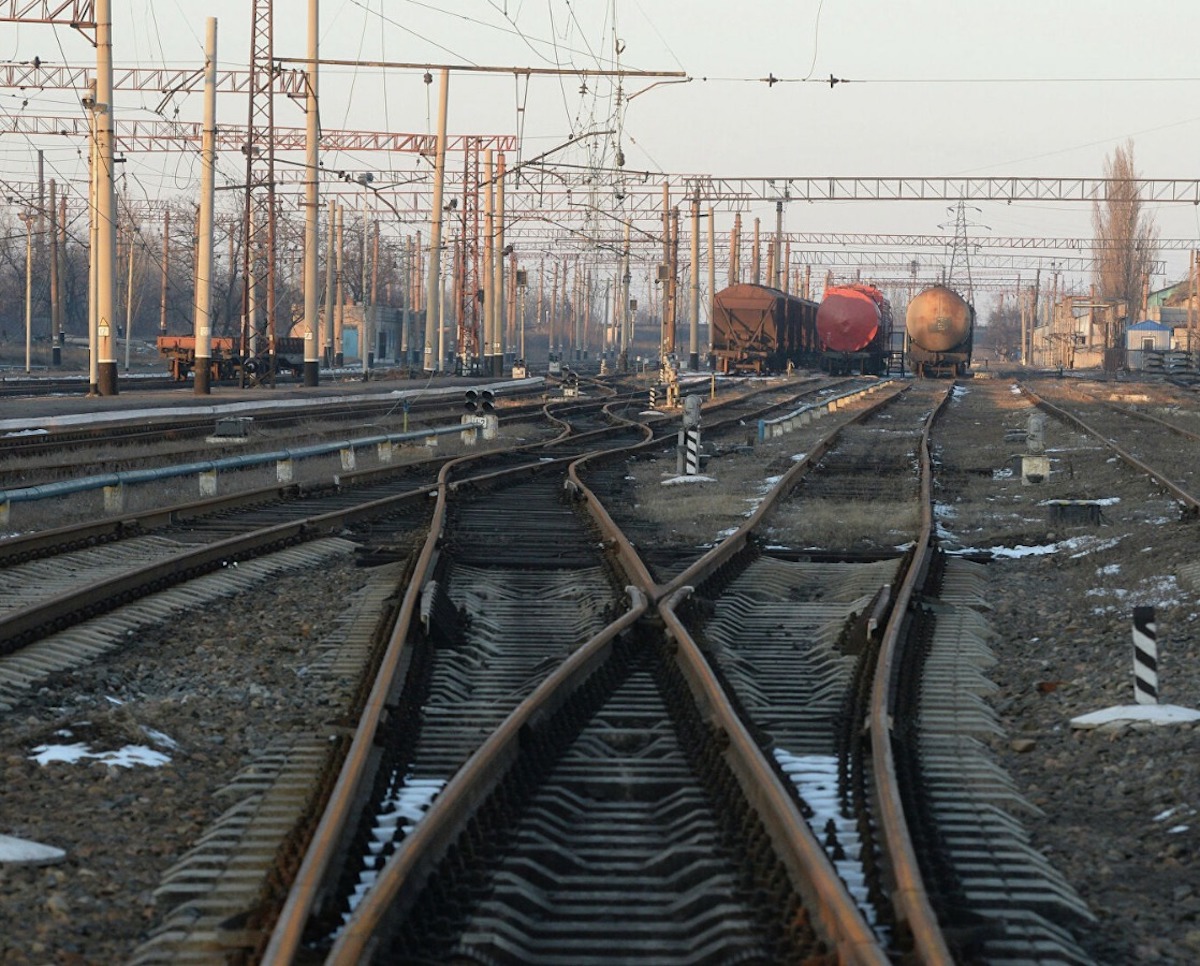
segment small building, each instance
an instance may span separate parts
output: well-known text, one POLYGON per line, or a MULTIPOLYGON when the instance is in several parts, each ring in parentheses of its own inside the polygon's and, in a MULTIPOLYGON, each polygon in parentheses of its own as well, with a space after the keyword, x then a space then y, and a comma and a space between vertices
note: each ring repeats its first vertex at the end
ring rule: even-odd
POLYGON ((1161 354, 1172 349, 1173 326, 1150 320, 1145 320, 1127 327, 1125 331, 1125 343, 1127 364, 1130 369, 1139 370, 1146 369, 1149 363, 1152 368, 1156 360, 1160 367, 1162 360, 1161 354))

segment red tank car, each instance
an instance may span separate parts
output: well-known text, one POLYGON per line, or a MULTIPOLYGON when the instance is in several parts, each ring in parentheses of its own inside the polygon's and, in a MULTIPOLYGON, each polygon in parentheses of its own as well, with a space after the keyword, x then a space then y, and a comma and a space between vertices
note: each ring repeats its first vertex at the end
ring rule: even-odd
POLYGON ((816 325, 823 352, 822 367, 833 373, 848 374, 852 372, 883 374, 886 370, 886 354, 890 338, 891 312, 889 303, 877 288, 867 285, 854 284, 829 287, 817 313, 816 325))

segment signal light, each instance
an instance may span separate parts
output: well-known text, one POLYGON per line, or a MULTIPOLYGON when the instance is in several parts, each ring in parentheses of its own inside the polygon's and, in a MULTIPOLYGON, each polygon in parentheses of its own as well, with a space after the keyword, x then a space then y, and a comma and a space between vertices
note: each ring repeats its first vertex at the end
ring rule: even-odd
POLYGON ((470 389, 465 392, 464 408, 469 413, 490 413, 495 411, 495 401, 494 392, 490 390, 480 390, 470 389))

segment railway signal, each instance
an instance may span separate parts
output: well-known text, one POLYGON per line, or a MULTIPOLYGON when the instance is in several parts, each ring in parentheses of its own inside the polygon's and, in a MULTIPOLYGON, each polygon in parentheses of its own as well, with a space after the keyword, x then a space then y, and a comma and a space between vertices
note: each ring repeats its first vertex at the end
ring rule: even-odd
POLYGON ((465 392, 464 407, 469 414, 486 414, 495 412, 495 399, 493 391, 488 389, 480 390, 470 389, 465 392))

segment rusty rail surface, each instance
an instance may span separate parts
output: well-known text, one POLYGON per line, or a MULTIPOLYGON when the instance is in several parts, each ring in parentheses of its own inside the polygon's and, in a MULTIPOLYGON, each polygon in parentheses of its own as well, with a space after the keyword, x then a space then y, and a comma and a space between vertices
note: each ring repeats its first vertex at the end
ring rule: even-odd
MULTIPOLYGON (((1200 499, 1184 490, 1151 466, 1143 462, 1074 414, 1042 398, 1024 384, 1018 384, 1020 389, 1039 407, 1101 442, 1126 463, 1139 472, 1147 475, 1167 490, 1184 505, 1189 516, 1197 516, 1200 512, 1200 499)), ((1170 427, 1178 431, 1178 427, 1170 427)))
POLYGON ((744 795, 763 821, 777 854, 782 859, 797 890, 820 919, 824 932, 836 947, 838 962, 860 966, 881 966, 891 961, 805 820, 792 794, 788 791, 739 716, 700 648, 674 612, 674 607, 691 589, 684 587, 659 602, 658 613, 676 647, 674 658, 702 714, 728 741, 724 756, 744 795))
MULTIPOLYGON (((387 707, 387 700, 399 686, 409 655, 405 647, 423 589, 431 576, 436 550, 443 535, 452 470, 478 458, 473 454, 446 462, 439 473, 436 502, 428 533, 411 576, 370 695, 360 716, 358 727, 330 799, 280 914, 261 962, 291 964, 299 948, 303 932, 338 847, 340 835, 364 781, 375 736, 387 707)), ((573 681, 601 658, 599 653, 646 609, 646 602, 636 600, 627 615, 581 649, 582 654, 564 664, 553 678, 556 682, 573 681)), ((516 472, 544 469, 548 464, 541 463, 483 474, 484 479, 516 472)), ((493 776, 479 750, 473 757, 472 775, 483 773, 493 776)), ((487 744, 488 749, 509 748, 507 731, 503 737, 493 734, 497 744, 487 744)), ((468 789, 461 794, 470 795, 469 786, 456 775, 454 789, 468 789)), ((455 801, 448 785, 437 801, 455 801)), ((534 695, 549 695, 547 680, 534 695)), ((567 439, 570 428, 568 424, 556 439, 567 439)), ((441 828, 447 818, 438 818, 433 827, 441 828)), ((407 840, 397 854, 406 853, 407 840)), ((647 441, 653 438, 652 431, 646 429, 647 441)), ((453 814, 461 814, 461 806, 456 806, 453 814)), ((511 731, 514 739, 520 728, 511 731)))
MULTIPOLYGON (((445 521, 447 495, 456 486, 449 481, 454 468, 476 458, 473 454, 448 462, 440 473, 434 515, 387 646, 382 665, 330 801, 337 801, 323 816, 265 950, 262 963, 290 963, 296 955, 308 917, 313 910, 339 843, 339 832, 366 774, 367 760, 387 695, 393 693, 407 658, 405 646, 423 587, 429 578, 445 521)), ((623 534, 579 480, 575 469, 590 456, 572 457, 568 472, 569 484, 584 497, 608 547, 629 576, 632 588, 646 600, 581 648, 581 656, 555 673, 554 680, 565 686, 564 682, 577 681, 570 670, 593 666, 601 660, 600 652, 623 630, 626 620, 633 621, 650 606, 648 589, 655 588, 648 571, 623 534)), ((611 411, 624 401, 610 401, 603 408, 618 426, 640 428, 644 440, 621 448, 624 453, 656 443, 654 428, 611 411)), ((712 408, 725 408, 766 392, 777 392, 780 386, 774 386, 723 401, 712 408)), ((548 680, 526 701, 547 701, 551 692, 548 680)), ((417 828, 422 828, 450 790, 447 786, 417 828)), ((578 441, 590 434, 570 438, 570 425, 563 422, 563 430, 556 439, 578 441)), ((524 704, 512 714, 532 715, 533 711, 524 704)), ((484 474, 490 478, 515 471, 511 469, 484 474)), ((361 916, 377 914, 378 907, 371 905, 361 916)), ((549 463, 524 467, 525 471, 545 468, 549 463)), ((400 848, 406 855, 411 848, 406 841, 400 848)), ((382 883, 377 883, 359 910, 382 883)), ((547 410, 547 417, 562 423, 547 410)), ((382 875, 390 875, 391 862, 382 875)), ((489 744, 490 749, 509 746, 489 744)), ((461 808, 454 811, 461 819, 461 808)))
POLYGON ((893 898, 898 918, 906 924, 913 939, 915 960, 926 966, 953 966, 953 960, 931 905, 908 829, 898 784, 892 740, 894 680, 898 666, 904 660, 902 628, 931 547, 933 528, 932 466, 929 450, 929 437, 936 419, 951 397, 954 383, 950 383, 943 396, 926 421, 920 443, 921 523, 912 561, 897 592, 891 616, 884 631, 872 691, 869 723, 878 818, 890 861, 895 884, 893 898))

